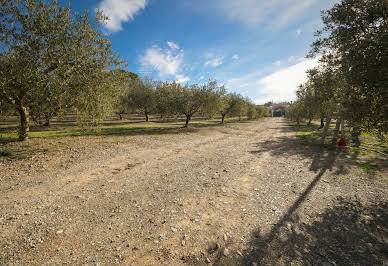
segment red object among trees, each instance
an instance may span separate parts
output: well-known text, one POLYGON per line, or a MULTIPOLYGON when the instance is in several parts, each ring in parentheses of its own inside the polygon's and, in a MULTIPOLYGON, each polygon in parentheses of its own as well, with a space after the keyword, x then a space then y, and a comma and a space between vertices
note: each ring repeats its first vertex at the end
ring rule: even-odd
POLYGON ((338 146, 341 147, 346 147, 347 145, 347 144, 344 138, 341 138, 339 142, 338 141, 338 146))

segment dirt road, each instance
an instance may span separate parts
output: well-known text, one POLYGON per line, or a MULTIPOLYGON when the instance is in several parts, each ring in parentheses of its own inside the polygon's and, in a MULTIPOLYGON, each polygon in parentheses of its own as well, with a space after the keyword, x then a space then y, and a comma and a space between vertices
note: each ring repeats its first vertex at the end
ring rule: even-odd
MULTIPOLYGON (((204 128, 198 131, 164 136, 136 136, 128 138, 127 142, 99 148, 78 150, 76 158, 71 151, 63 162, 40 169, 41 165, 30 165, 26 162, 11 162, 0 172, 0 264, 31 265, 59 264, 120 265, 178 265, 183 264, 204 265, 208 264, 223 265, 288 265, 381 265, 388 262, 388 231, 387 182, 379 176, 370 176, 348 162, 357 159, 338 152, 302 145, 282 119, 268 118, 257 122, 236 124, 223 127, 204 128)), ((54 155, 46 161, 57 161, 54 155)))

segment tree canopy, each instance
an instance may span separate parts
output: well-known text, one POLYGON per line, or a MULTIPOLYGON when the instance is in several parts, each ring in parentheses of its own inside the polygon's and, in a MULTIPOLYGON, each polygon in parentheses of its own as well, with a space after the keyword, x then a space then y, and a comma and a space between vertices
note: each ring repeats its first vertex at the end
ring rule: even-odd
POLYGON ((26 139, 29 128, 29 110, 35 113, 46 112, 55 112, 57 108, 73 106, 81 113, 95 117, 103 117, 107 110, 107 101, 111 99, 115 89, 107 79, 107 70, 118 66, 123 63, 118 54, 113 51, 109 40, 99 30, 100 23, 106 19, 98 12, 94 20, 90 19, 87 11, 81 14, 75 13, 68 7, 60 7, 56 1, 47 3, 41 0, 28 0, 24 1, 10 0, 0 0, 0 46, 1 50, 0 65, 0 98, 16 108, 20 116, 20 125, 19 136, 21 140, 26 139))

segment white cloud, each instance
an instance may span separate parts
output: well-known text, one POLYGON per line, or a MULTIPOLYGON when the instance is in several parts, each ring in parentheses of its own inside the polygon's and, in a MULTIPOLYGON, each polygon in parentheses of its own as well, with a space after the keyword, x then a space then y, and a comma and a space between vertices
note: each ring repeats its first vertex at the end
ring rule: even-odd
POLYGON ((181 83, 189 81, 189 78, 181 74, 181 69, 183 62, 184 54, 184 50, 171 49, 167 49, 163 50, 157 46, 152 47, 147 49, 144 55, 140 57, 140 62, 141 66, 145 69, 149 69, 158 72, 159 77, 164 78, 171 77, 181 83))
POLYGON ((105 26, 109 30, 114 32, 122 30, 122 23, 133 19, 134 15, 138 13, 142 9, 144 9, 147 3, 147 0, 104 0, 98 5, 97 9, 102 11, 104 15, 110 17, 105 26))
POLYGON ((201 76, 200 75, 199 80, 202 80, 206 78, 203 76, 201 76))
POLYGON ((298 37, 301 35, 302 31, 300 28, 298 28, 295 33, 297 38, 298 37))
POLYGON ((173 42, 167 41, 167 45, 172 49, 179 49, 179 45, 173 42))
POLYGON ((239 55, 236 54, 232 56, 232 59, 237 60, 239 59, 239 55))
POLYGON ((263 1, 253 0, 217 0, 212 4, 208 4, 215 10, 225 16, 230 20, 235 21, 239 21, 250 26, 268 25, 274 28, 279 28, 286 25, 290 22, 299 19, 300 15, 314 4, 320 1, 316 0, 267 0, 263 1))
POLYGON ((290 62, 288 63, 295 62, 297 58, 295 57, 297 56, 291 56, 288 58, 288 62, 290 62))
MULTIPOLYGON (((228 90, 240 93, 246 92, 246 94, 252 98, 256 104, 264 104, 264 103, 272 100, 276 102, 294 100, 296 96, 295 93, 298 85, 306 81, 307 76, 306 71, 318 65, 318 59, 310 59, 301 61, 297 60, 290 64, 292 65, 282 67, 271 65, 260 69, 239 77, 230 79, 226 81, 226 86, 228 90)), ((282 62, 281 66, 287 62, 287 58, 277 62, 282 62)))
POLYGON ((318 65, 318 58, 312 59, 306 59, 298 63, 288 67, 275 72, 264 77, 257 81, 259 88, 257 92, 261 96, 255 99, 255 103, 264 103, 273 100, 276 102, 293 100, 295 97, 295 93, 297 86, 307 80, 307 76, 306 71, 318 65))
POLYGON ((217 57, 219 58, 214 58, 210 60, 206 61, 204 65, 206 66, 217 67, 223 63, 223 59, 225 58, 221 57, 217 57))
POLYGON ((187 82, 191 79, 188 77, 182 76, 184 75, 177 74, 176 76, 176 80, 178 83, 182 83, 187 82))
POLYGON ((281 64, 281 61, 279 60, 275 62, 274 61, 273 65, 278 66, 282 65, 281 64))
POLYGON ((301 62, 305 60, 305 58, 303 57, 291 56, 288 58, 288 62, 291 63, 301 62))

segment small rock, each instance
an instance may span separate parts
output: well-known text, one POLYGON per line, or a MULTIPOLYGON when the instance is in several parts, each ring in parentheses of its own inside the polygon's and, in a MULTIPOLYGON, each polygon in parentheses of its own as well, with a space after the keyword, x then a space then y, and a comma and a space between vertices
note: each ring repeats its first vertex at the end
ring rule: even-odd
POLYGON ((241 251, 238 250, 237 253, 239 256, 243 256, 241 252, 241 251))
POLYGON ((252 262, 252 266, 258 266, 258 263, 254 262, 252 262))
POLYGON ((211 254, 215 252, 219 247, 219 245, 215 242, 213 241, 209 243, 208 250, 207 249, 208 253, 209 253, 211 254))
POLYGON ((173 232, 177 232, 177 229, 173 227, 171 227, 171 231, 173 232))
POLYGON ((227 241, 228 239, 227 235, 225 233, 223 236, 224 241, 227 241))
POLYGON ((57 231, 56 232, 57 236, 58 235, 63 233, 65 231, 63 230, 59 230, 57 231))
POLYGON ((181 243, 182 246, 185 246, 186 242, 185 240, 182 240, 181 243))
POLYGON ((223 253, 224 256, 228 256, 230 253, 228 249, 226 247, 223 252, 223 253))
POLYGON ((210 263, 211 262, 209 258, 206 258, 205 262, 206 260, 206 263, 210 263))

